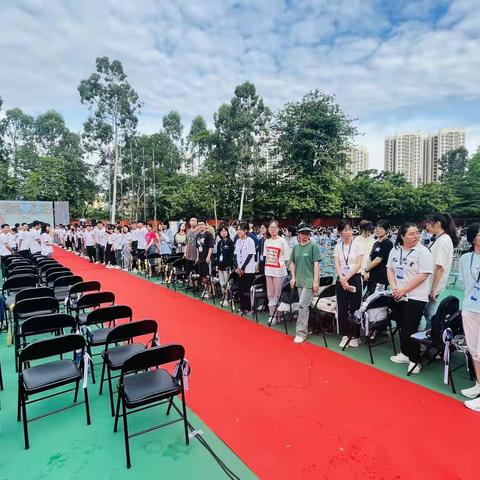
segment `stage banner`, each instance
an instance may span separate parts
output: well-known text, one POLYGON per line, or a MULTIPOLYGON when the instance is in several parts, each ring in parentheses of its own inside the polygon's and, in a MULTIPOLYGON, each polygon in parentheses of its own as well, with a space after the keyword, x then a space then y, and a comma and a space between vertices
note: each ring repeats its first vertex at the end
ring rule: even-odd
POLYGON ((13 227, 16 223, 31 223, 36 220, 53 225, 53 203, 50 201, 16 201, 0 200, 0 224, 7 223, 13 227))
POLYGON ((69 202, 63 201, 54 201, 54 211, 55 225, 64 224, 62 225, 67 225, 70 223, 69 208, 69 202))

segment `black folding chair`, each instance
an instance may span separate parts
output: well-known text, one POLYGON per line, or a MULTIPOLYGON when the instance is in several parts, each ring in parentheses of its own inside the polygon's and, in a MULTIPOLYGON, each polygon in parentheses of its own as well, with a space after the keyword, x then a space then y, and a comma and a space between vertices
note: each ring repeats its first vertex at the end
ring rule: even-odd
MULTIPOLYGON (((131 323, 133 314, 131 307, 124 305, 112 305, 104 307, 98 307, 88 313, 84 322, 80 323, 82 332, 86 338, 87 342, 87 350, 90 356, 100 355, 100 353, 96 354, 92 354, 92 347, 104 346, 108 333, 116 326, 116 322, 120 320, 126 320, 131 323), (93 326, 98 327, 93 330, 93 326)), ((91 370, 93 383, 95 383, 94 366, 92 359, 92 368, 91 370)), ((111 292, 101 292, 93 295, 98 295, 111 292)), ((110 302, 102 302, 101 304, 110 302)))
MULTIPOLYGON (((292 321, 298 316, 298 309, 296 310, 293 309, 293 304, 298 302, 298 293, 296 288, 292 289, 290 285, 290 278, 288 275, 284 280, 284 281, 279 299, 272 315, 273 318, 275 318, 281 304, 285 304, 289 306, 288 312, 282 311, 283 317, 283 321, 286 335, 288 335, 287 319, 285 313, 289 313, 289 320, 292 321)), ((273 325, 269 323, 269 327, 273 325)))
POLYGON ((16 254, 13 254, 4 259, 4 264, 7 269, 12 263, 19 262, 28 262, 29 261, 20 255, 16 254))
POLYGON ((115 296, 113 292, 95 292, 93 293, 88 293, 80 297, 75 304, 74 308, 71 308, 71 313, 75 313, 76 318, 79 325, 84 324, 89 313, 90 312, 85 310, 91 310, 102 307, 100 306, 114 305, 115 301, 115 296))
MULTIPOLYGON (((43 277, 41 277, 41 282, 47 286, 52 286, 48 284, 49 279, 53 279, 54 281, 55 277, 54 274, 61 274, 57 276, 62 276, 73 275, 70 269, 63 267, 52 267, 45 270, 44 269, 43 277)), ((53 281, 50 282, 53 283, 53 281)))
POLYGON ((53 285, 54 296, 60 301, 64 301, 68 296, 72 286, 79 283, 83 282, 83 278, 80 276, 71 274, 73 275, 61 276, 54 280, 53 285))
POLYGON ((88 293, 99 292, 101 288, 100 282, 96 281, 85 281, 73 285, 70 289, 68 293, 67 304, 67 311, 71 311, 76 308, 76 304, 79 298, 84 294, 88 293))
POLYGON ((129 439, 136 436, 179 422, 184 422, 184 431, 186 444, 189 445, 188 426, 182 371, 185 351, 183 345, 165 345, 144 350, 129 357, 123 364, 118 388, 119 390, 115 417, 114 432, 117 431, 119 417, 123 417, 125 447, 127 464, 127 468, 131 467, 129 439), (155 426, 129 435, 128 424, 128 415, 160 405, 168 402, 167 415, 169 415, 172 406, 181 417, 155 426), (174 378, 166 369, 158 367, 172 362, 179 362, 180 366, 176 371, 181 373, 174 378), (175 395, 181 395, 182 409, 181 412, 173 401, 175 395), (122 408, 122 414, 120 414, 120 404, 122 408))
POLYGON ((318 307, 320 300, 327 298, 334 297, 336 294, 336 288, 334 283, 333 285, 333 277, 321 277, 319 283, 319 287, 321 290, 315 301, 314 305, 310 307, 310 315, 309 319, 318 318, 317 322, 311 322, 313 332, 317 331, 321 333, 326 348, 328 348, 328 344, 326 336, 327 331, 325 329, 324 324, 325 320, 331 321, 332 325, 331 331, 335 331, 334 325, 335 323, 335 314, 330 315, 327 317, 318 307))
POLYGON ((16 299, 17 302, 28 299, 33 299, 43 297, 50 297, 54 298, 54 293, 52 288, 46 287, 37 287, 33 288, 28 288, 24 289, 17 294, 16 299))
POLYGON ((34 266, 28 265, 19 265, 13 264, 11 268, 6 271, 5 276, 6 279, 16 275, 37 275, 37 272, 34 266))
POLYGON ((116 326, 108 332, 105 344, 105 348, 102 353, 103 363, 99 395, 102 395, 106 369, 107 373, 111 411, 112 416, 114 416, 114 409, 112 379, 117 378, 112 376, 112 372, 120 371, 126 359, 132 355, 148 348, 149 343, 152 347, 158 345, 157 330, 157 322, 154 320, 141 320, 116 326), (132 341, 134 338, 147 335, 152 335, 152 337, 146 344, 132 341), (111 345, 121 343, 125 344, 110 348, 111 345))
POLYGON ((62 277, 70 276, 74 276, 74 274, 70 271, 54 271, 56 272, 49 273, 46 278, 45 285, 53 288, 55 280, 62 277))
MULTIPOLYGON (((17 420, 23 419, 25 449, 29 449, 29 440, 28 423, 77 405, 78 389, 83 376, 82 370, 73 359, 62 359, 50 361, 34 366, 30 366, 31 361, 44 359, 54 356, 79 351, 82 359, 85 347, 85 339, 80 335, 73 334, 60 336, 45 340, 41 340, 28 345, 20 352, 19 363, 18 388, 18 409, 17 420), (61 409, 41 415, 31 419, 27 419, 27 411, 26 406, 31 403, 50 398, 71 391, 75 391, 73 404, 61 409), (31 400, 27 399, 36 394, 60 387, 74 382, 76 387, 31 400)), ((84 392, 87 426, 91 424, 87 386, 83 387, 84 392)))
POLYGON ((258 317, 258 310, 260 305, 263 308, 268 308, 268 300, 266 283, 266 279, 265 275, 257 275, 252 283, 250 290, 250 294, 251 306, 255 319, 257 323, 259 322, 258 317))
POLYGON ((7 310, 11 308, 11 306, 15 304, 17 294, 22 290, 26 288, 33 288, 37 286, 38 280, 36 276, 32 275, 20 275, 8 279, 3 283, 2 290, 2 294, 5 298, 5 303, 7 310))

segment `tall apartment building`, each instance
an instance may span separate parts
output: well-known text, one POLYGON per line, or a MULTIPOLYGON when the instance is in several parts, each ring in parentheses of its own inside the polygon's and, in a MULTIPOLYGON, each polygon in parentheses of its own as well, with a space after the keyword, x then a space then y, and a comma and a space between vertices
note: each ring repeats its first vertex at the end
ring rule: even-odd
POLYGON ((440 174, 439 161, 445 153, 465 145, 465 129, 440 129, 436 134, 430 134, 425 137, 419 132, 404 134, 396 134, 385 139, 384 160, 384 167, 386 171, 391 171, 405 174, 406 179, 415 186, 438 181, 440 174))
POLYGON ((437 133, 428 135, 424 140, 424 175, 425 183, 435 182, 439 181, 441 173, 439 162, 443 156, 450 151, 465 146, 465 128, 459 128, 457 129, 440 129, 437 133))
POLYGON ((351 174, 353 178, 357 176, 362 171, 368 170, 369 166, 369 157, 368 150, 363 146, 355 146, 353 145, 349 147, 347 154, 348 156, 348 163, 347 168, 351 174))
POLYGON ((423 184, 424 164, 424 145, 421 132, 414 132, 416 133, 398 134, 385 138, 384 163, 385 170, 404 174, 406 180, 416 186, 423 184))

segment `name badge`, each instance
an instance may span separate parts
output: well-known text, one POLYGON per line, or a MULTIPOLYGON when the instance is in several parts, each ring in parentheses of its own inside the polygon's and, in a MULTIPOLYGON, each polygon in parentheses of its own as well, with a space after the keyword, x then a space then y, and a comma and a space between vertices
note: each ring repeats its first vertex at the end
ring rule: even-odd
POLYGON ((201 254, 203 252, 203 248, 204 247, 200 246, 199 245, 198 250, 201 254))
POLYGON ((405 277, 405 270, 404 266, 397 266, 396 269, 396 278, 400 280, 403 280, 405 277))
POLYGON ((341 271, 343 276, 347 276, 350 272, 350 267, 347 265, 341 267, 341 271))
POLYGON ((480 287, 479 286, 475 286, 472 291, 471 294, 470 299, 475 302, 478 301, 480 291, 480 287))
POLYGON ((222 253, 219 257, 219 262, 223 262, 223 255, 222 253))

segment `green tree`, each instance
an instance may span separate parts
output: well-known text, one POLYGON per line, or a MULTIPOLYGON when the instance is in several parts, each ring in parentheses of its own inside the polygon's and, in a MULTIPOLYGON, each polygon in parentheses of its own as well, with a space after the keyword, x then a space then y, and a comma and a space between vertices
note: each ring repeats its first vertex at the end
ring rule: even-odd
POLYGON ((198 115, 192 121, 191 127, 187 139, 187 146, 189 154, 187 158, 187 162, 191 173, 194 171, 199 172, 200 168, 204 161, 211 142, 211 134, 203 117, 198 115))
POLYGON ((84 125, 84 135, 87 141, 87 148, 100 154, 103 164, 107 163, 112 172, 112 193, 111 198, 110 221, 115 223, 117 196, 117 183, 119 156, 119 148, 124 145, 125 140, 134 134, 138 121, 137 114, 141 106, 141 102, 137 93, 129 83, 120 61, 116 60, 110 61, 108 57, 101 57, 96 59, 96 72, 86 79, 81 81, 78 88, 82 104, 88 105, 90 115, 84 125))
POLYGON ((334 215, 340 212, 342 201, 340 194, 344 180, 347 161, 347 149, 357 131, 351 121, 332 97, 315 90, 307 93, 300 101, 288 103, 276 116, 274 130, 278 137, 277 141, 278 151, 281 159, 278 165, 283 177, 281 188, 289 204, 285 213, 290 216, 334 215), (292 200, 293 196, 298 196, 300 201, 292 200))
POLYGON ((452 209, 452 213, 457 216, 461 217, 480 218, 480 207, 477 200, 480 196, 480 149, 468 160, 467 172, 464 176, 456 180, 454 187, 454 193, 456 200, 452 209))
POLYGON ((460 147, 444 154, 439 161, 439 167, 440 173, 439 180, 443 183, 450 184, 459 180, 465 175, 468 164, 468 150, 464 147, 460 147))

